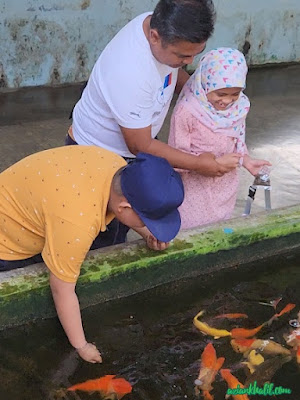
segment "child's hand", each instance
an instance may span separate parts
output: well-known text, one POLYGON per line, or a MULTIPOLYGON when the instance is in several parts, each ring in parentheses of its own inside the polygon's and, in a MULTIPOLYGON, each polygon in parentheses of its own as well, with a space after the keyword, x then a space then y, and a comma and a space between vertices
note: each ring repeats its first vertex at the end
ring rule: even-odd
POLYGON ((236 153, 232 154, 228 154, 217 159, 216 159, 214 154, 210 153, 203 153, 198 156, 199 163, 198 161, 198 168, 194 170, 204 176, 212 177, 221 176, 233 169, 237 167, 239 161, 240 155, 236 153))
POLYGON ((243 166, 254 176, 258 175, 259 172, 261 168, 265 165, 269 166, 273 165, 268 161, 259 159, 252 159, 250 156, 246 155, 244 157, 243 166))
POLYGON ((158 240, 151 234, 149 234, 145 239, 148 247, 153 250, 161 251, 164 250, 169 247, 169 243, 165 242, 162 242, 158 240))
POLYGON ((99 351, 95 345, 91 343, 86 343, 86 345, 79 349, 77 349, 77 351, 81 358, 86 361, 92 363, 102 363, 102 359, 101 355, 99 351))
POLYGON ((222 166, 223 168, 222 175, 238 167, 241 156, 241 154, 235 153, 229 153, 231 154, 226 154, 218 158, 216 158, 216 162, 222 166))
POLYGON ((146 226, 145 226, 141 228, 134 228, 134 230, 142 236, 146 242, 147 245, 150 249, 160 251, 164 250, 169 247, 169 243, 167 242, 162 242, 156 239, 146 226))

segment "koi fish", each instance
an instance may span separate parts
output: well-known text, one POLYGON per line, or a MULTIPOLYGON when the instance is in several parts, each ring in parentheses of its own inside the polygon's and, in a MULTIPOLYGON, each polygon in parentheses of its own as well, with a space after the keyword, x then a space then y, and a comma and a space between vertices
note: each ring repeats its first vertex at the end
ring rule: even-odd
POLYGON ((231 330, 231 336, 234 338, 247 338, 251 337, 255 335, 261 330, 264 325, 264 323, 256 328, 252 329, 239 328, 235 328, 231 330))
POLYGON ((280 317, 286 313, 291 312, 289 311, 293 310, 296 305, 297 304, 289 303, 278 313, 277 313, 272 317, 268 320, 266 324, 271 325, 274 320, 280 317))
POLYGON ((298 338, 300 338, 300 329, 295 329, 297 330, 293 330, 289 335, 284 335, 284 338, 287 344, 290 346, 294 347, 298 345, 298 338))
POLYGON ((205 311, 203 310, 202 310, 194 317, 193 322, 197 329, 198 329, 203 333, 212 336, 216 339, 222 337, 231 336, 231 332, 228 331, 224 329, 218 329, 211 327, 207 324, 204 322, 198 320, 200 319, 197 319, 203 315, 205 311))
POLYGON ((201 356, 201 363, 199 375, 195 381, 196 389, 196 395, 200 388, 203 394, 204 400, 212 400, 214 399, 210 392, 213 388, 212 387, 212 383, 214 382, 216 375, 226 359, 223 356, 217 359, 216 352, 212 343, 209 343, 205 348, 201 356))
POLYGON ((291 334, 284 338, 289 346, 293 347, 293 351, 297 352, 296 353, 296 359, 298 364, 300 364, 300 330, 299 328, 295 330, 291 333, 291 334))
POLYGON ((203 400, 214 400, 214 397, 207 391, 203 391, 203 400))
POLYGON ((222 314, 214 317, 216 319, 226 318, 227 319, 235 319, 244 318, 248 318, 248 315, 247 314, 239 313, 230 313, 226 314, 222 314))
POLYGON ((284 314, 289 312, 295 308, 296 304, 290 303, 288 304, 277 314, 274 314, 278 317, 282 316, 284 314))
POLYGON ((259 353, 270 355, 280 354, 283 355, 289 355, 291 354, 290 350, 280 345, 280 344, 270 340, 266 340, 256 339, 231 339, 231 345, 234 351, 238 353, 242 353, 246 358, 252 350, 259 351, 259 353))
MULTIPOLYGON (((243 389, 244 387, 235 376, 232 375, 229 369, 221 369, 220 373, 221 373, 222 378, 227 382, 229 388, 231 389, 235 389, 239 387, 239 388, 243 389)), ((234 400, 249 400, 249 398, 246 393, 241 395, 231 395, 234 400)))
POLYGON ((99 392, 103 396, 107 396, 115 394, 116 398, 119 400, 123 398, 127 394, 132 392, 132 385, 123 378, 118 378, 114 379, 116 375, 107 375, 97 379, 89 380, 85 382, 73 385, 66 390, 71 391, 75 391, 77 390, 91 392, 99 392))
POLYGON ((259 304, 273 307, 276 311, 277 306, 282 299, 284 297, 280 297, 267 303, 265 302, 259 302, 259 304))
POLYGON ((264 357, 260 354, 255 351, 257 350, 251 350, 249 354, 248 355, 247 361, 243 362, 248 368, 250 372, 250 374, 252 374, 256 371, 257 367, 263 363, 264 361, 264 357))

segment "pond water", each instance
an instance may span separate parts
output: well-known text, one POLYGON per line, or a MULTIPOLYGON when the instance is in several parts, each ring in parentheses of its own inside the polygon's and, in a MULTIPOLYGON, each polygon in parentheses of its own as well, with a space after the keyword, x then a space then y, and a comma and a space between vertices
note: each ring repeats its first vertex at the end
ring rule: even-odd
MULTIPOLYGON (((102 350, 104 364, 89 364, 80 360, 70 347, 57 320, 51 319, 28 324, 21 327, 0 332, 0 398, 4 400, 87 399, 100 399, 99 394, 88 394, 83 392, 67 393, 63 390, 73 384, 111 374, 115 374, 128 380, 133 386, 133 392, 125 396, 125 400, 167 400, 200 399, 195 395, 194 380, 198 377, 201 353, 208 342, 213 342, 218 356, 225 356, 224 367, 229 369, 244 383, 246 377, 241 355, 233 352, 228 338, 215 339, 204 335, 193 326, 193 317, 202 309, 206 310, 203 320, 214 326, 230 329, 235 326, 254 327, 267 320, 274 314, 273 307, 262 304, 283 296, 278 306, 279 311, 287 303, 296 303, 295 309, 274 322, 270 327, 265 327, 257 337, 265 339, 271 338, 284 345, 283 334, 290 330, 289 320, 296 318, 300 305, 300 283, 299 252, 265 260, 229 270, 224 272, 174 283, 124 299, 92 307, 83 311, 83 318, 87 337, 102 350), (248 313, 249 319, 231 321, 213 319, 217 314, 232 313, 248 313)), ((298 400, 300 396, 300 369, 294 358, 277 371, 272 379, 274 385, 292 389, 292 395, 276 396, 277 400, 298 400)), ((227 387, 218 374, 213 392, 216 400, 224 400, 227 387)), ((265 397, 251 396, 251 400, 265 397)))

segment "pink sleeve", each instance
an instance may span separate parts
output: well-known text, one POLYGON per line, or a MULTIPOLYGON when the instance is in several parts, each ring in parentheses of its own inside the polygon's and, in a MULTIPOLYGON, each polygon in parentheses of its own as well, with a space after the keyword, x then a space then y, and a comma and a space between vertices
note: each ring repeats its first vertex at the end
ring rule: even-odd
POLYGON ((188 113, 186 109, 179 104, 174 110, 171 118, 170 129, 168 144, 173 147, 179 150, 189 153, 191 152, 191 120, 192 116, 188 113))

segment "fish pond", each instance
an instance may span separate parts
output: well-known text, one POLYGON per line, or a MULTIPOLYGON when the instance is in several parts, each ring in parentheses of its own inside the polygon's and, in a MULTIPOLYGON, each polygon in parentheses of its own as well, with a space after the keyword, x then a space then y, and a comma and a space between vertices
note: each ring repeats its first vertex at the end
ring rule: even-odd
MULTIPOLYGON (((7 400, 101 399, 100 393, 66 392, 68 386, 110 374, 125 378, 132 386, 132 393, 125 395, 125 400, 165 400, 202 399, 195 391, 195 381, 199 373, 201 354, 208 343, 213 343, 218 357, 225 357, 223 368, 229 368, 241 383, 257 381, 257 385, 262 386, 264 382, 271 382, 276 386, 290 389, 292 394, 273 396, 249 396, 250 400, 266 398, 282 400, 300 400, 300 367, 295 358, 281 366, 278 357, 268 359, 250 376, 242 355, 233 351, 228 337, 216 339, 200 332, 193 324, 193 318, 201 310, 206 310, 201 320, 217 328, 230 330, 236 327, 253 328, 268 320, 288 303, 296 304, 295 308, 274 321, 270 326, 266 325, 256 336, 261 339, 271 339, 286 347, 284 336, 292 331, 289 321, 296 318, 300 307, 300 283, 299 252, 239 266, 220 272, 161 286, 134 296, 91 307, 82 312, 87 338, 98 346, 103 356, 103 364, 89 364, 79 359, 75 351, 71 349, 57 319, 42 320, 0 332, 0 399, 7 400), (249 318, 239 319, 213 318, 223 313, 245 313, 249 318), (275 312, 270 302, 282 297, 275 312)), ((215 400, 225 400, 227 385, 218 373, 211 392, 215 400)))

